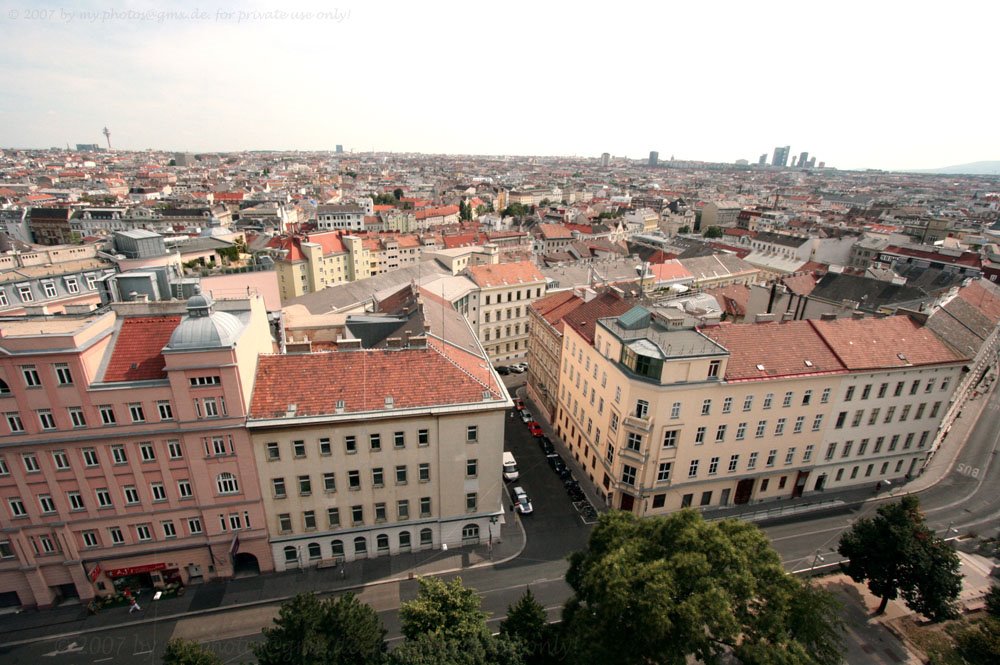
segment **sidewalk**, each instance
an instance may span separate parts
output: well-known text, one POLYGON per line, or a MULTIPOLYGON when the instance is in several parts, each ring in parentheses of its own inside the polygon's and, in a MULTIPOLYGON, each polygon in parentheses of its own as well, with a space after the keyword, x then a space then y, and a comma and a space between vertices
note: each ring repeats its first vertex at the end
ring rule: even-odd
POLYGON ((350 562, 334 568, 317 569, 312 567, 292 571, 226 580, 218 580, 190 587, 185 595, 154 601, 148 590, 137 598, 143 611, 129 615, 127 606, 107 608, 91 616, 82 604, 0 616, 0 648, 49 639, 73 636, 107 629, 148 624, 159 621, 224 612, 231 610, 280 603, 302 592, 329 594, 402 581, 425 575, 438 575, 494 565, 517 557, 526 545, 525 533, 515 515, 504 505, 504 516, 500 531, 500 542, 493 543, 491 552, 489 544, 451 548, 447 550, 433 549, 350 562))

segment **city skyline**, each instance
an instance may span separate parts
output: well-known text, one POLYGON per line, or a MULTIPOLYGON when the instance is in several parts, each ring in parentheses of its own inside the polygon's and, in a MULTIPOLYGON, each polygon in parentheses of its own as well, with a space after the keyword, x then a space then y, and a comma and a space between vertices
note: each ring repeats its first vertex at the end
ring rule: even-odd
POLYGON ((788 146, 839 168, 928 169, 1000 158, 1000 137, 989 131, 989 98, 962 105, 950 91, 979 90, 988 78, 988 31, 1000 10, 960 2, 945 16, 923 7, 844 4, 836 15, 786 2, 770 2, 766 9, 724 2, 708 7, 623 8, 614 14, 571 15, 557 8, 513 4, 501 13, 460 5, 416 6, 392 3, 336 9, 306 3, 283 11, 263 4, 235 10, 177 2, 165 7, 139 2, 114 11, 90 2, 79 8, 27 10, 5 0, 0 3, 7 38, 0 48, 0 82, 7 93, 0 102, 0 145, 10 148, 37 148, 103 142, 102 127, 110 128, 115 149, 220 152, 248 150, 332 150, 440 154, 570 156, 599 157, 603 151, 641 161, 652 151, 681 160, 730 163, 788 146), (788 35, 785 51, 760 48, 769 35, 788 35))

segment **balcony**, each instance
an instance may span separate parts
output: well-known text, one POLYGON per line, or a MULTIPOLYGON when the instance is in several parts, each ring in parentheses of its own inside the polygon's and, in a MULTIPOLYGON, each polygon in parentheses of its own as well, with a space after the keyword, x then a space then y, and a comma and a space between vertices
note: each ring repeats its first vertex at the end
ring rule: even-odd
POLYGON ((652 431, 652 422, 650 418, 641 418, 634 415, 630 415, 623 418, 623 422, 625 426, 640 431, 648 433, 652 431))

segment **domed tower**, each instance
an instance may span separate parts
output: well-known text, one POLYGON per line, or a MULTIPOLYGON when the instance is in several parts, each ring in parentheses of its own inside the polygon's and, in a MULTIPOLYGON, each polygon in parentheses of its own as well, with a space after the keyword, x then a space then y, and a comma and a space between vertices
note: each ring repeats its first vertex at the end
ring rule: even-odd
POLYGON ((234 347, 244 325, 234 316, 228 313, 214 311, 214 301, 210 296, 199 292, 188 299, 186 307, 187 313, 172 334, 165 350, 171 351, 223 348, 234 347))

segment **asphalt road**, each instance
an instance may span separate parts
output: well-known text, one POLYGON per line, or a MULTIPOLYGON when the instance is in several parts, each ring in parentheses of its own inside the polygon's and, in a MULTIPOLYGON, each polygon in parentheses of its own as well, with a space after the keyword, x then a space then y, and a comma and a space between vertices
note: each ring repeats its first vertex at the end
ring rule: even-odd
MULTIPOLYGON (((516 456, 522 476, 514 483, 523 487, 533 502, 534 514, 522 517, 528 544, 520 557, 495 567, 464 571, 463 582, 481 593, 484 610, 491 614, 490 625, 495 630, 509 606, 529 587, 554 620, 570 591, 563 579, 567 554, 585 546, 591 528, 581 520, 558 479, 546 463, 542 452, 519 418, 513 418, 507 431, 507 448, 516 456)), ((251 662, 250 645, 259 640, 260 614, 230 612, 194 619, 162 622, 130 628, 126 617, 120 627, 73 638, 37 642, 0 653, 0 661, 7 665, 75 665, 133 663, 159 663, 165 642, 172 636, 189 634, 193 628, 210 631, 205 645, 221 654, 225 663, 251 662)), ((997 427, 1000 397, 994 392, 949 473, 940 483, 919 495, 930 525, 940 534, 975 532, 981 535, 994 535, 1000 522, 1000 507, 994 497, 1000 473, 995 462, 1000 433, 997 427)), ((833 565, 840 559, 834 552, 841 533, 858 517, 872 514, 878 505, 892 499, 887 499, 820 515, 803 514, 792 521, 763 526, 790 571, 833 565)), ((398 604, 416 596, 417 582, 408 581, 367 590, 362 598, 377 608, 389 633, 390 644, 399 640, 398 604)))

